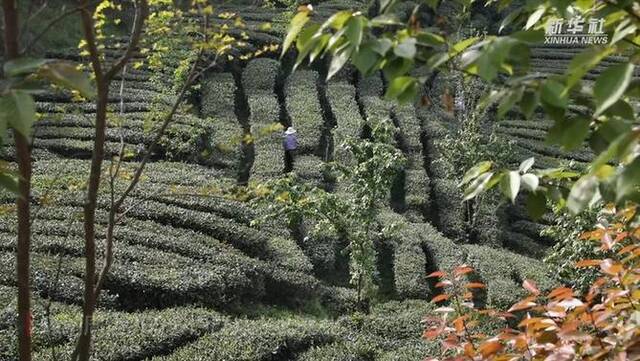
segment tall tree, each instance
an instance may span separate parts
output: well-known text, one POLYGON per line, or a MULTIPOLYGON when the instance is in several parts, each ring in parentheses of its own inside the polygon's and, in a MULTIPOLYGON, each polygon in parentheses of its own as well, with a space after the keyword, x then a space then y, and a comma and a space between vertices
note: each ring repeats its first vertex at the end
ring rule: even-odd
MULTIPOLYGON (((19 173, 17 207, 18 229, 17 255, 16 259, 17 269, 18 301, 18 324, 19 356, 21 361, 31 361, 31 342, 30 279, 30 249, 31 231, 30 222, 31 172, 31 156, 30 145, 26 134, 14 129, 14 135, 19 173)), ((4 24, 4 39, 6 56, 7 60, 18 59, 20 55, 19 42, 18 8, 16 0, 3 0, 4 24)))
POLYGON ((105 151, 105 145, 107 114, 107 109, 110 85, 113 79, 123 68, 131 58, 142 34, 144 23, 149 13, 148 2, 144 0, 136 0, 134 26, 126 49, 113 65, 107 68, 101 59, 101 55, 98 49, 94 11, 88 0, 81 0, 81 20, 97 91, 94 141, 87 190, 84 206, 85 269, 83 315, 81 330, 73 356, 73 360, 89 360, 90 354, 93 317, 95 312, 99 291, 96 287, 96 240, 95 219, 102 167, 105 151))

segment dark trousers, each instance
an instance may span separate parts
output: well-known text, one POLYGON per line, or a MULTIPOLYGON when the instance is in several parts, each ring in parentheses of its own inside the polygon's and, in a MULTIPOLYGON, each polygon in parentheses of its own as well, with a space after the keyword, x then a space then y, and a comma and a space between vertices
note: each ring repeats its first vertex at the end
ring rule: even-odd
POLYGON ((284 173, 289 173, 293 171, 294 165, 294 150, 285 150, 284 155, 284 173))

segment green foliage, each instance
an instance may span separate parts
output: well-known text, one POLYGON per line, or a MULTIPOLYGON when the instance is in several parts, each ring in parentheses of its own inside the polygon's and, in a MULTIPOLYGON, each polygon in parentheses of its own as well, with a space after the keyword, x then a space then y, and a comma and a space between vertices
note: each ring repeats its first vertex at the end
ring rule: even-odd
POLYGON ((279 357, 288 358, 298 352, 314 345, 320 345, 333 342, 338 336, 337 331, 331 322, 305 319, 297 317, 290 317, 285 319, 277 320, 260 319, 256 320, 238 320, 228 324, 219 332, 210 334, 189 345, 180 349, 170 356, 153 358, 154 361, 195 359, 202 358, 216 360, 226 360, 249 361, 279 357))
MULTIPOLYGON (((597 244, 588 240, 582 239, 580 237, 583 232, 593 226, 598 221, 599 215, 595 210, 590 209, 576 216, 573 216, 562 210, 556 210, 555 224, 543 230, 543 235, 548 236, 556 241, 552 249, 545 259, 545 262, 555 269, 557 269, 557 273, 563 283, 571 285, 577 289, 584 291, 595 281, 599 274, 598 270, 592 269, 579 269, 574 266, 579 261, 585 259, 593 259, 602 256, 602 251, 598 250, 597 244)), ((601 214, 599 218, 605 218, 606 214, 601 214)))
POLYGON ((376 232, 373 226, 381 202, 387 198, 390 186, 396 171, 402 167, 403 156, 390 144, 393 132, 392 126, 386 120, 373 125, 372 132, 373 140, 349 139, 343 145, 354 161, 346 165, 336 163, 331 165, 338 176, 338 180, 347 184, 342 194, 333 194, 297 181, 295 174, 257 187, 254 191, 258 201, 266 205, 268 217, 287 220, 291 226, 301 223, 303 219, 311 219, 317 222, 316 229, 329 228, 349 240, 349 246, 351 283, 357 288, 359 301, 371 295, 374 287, 373 278, 376 257, 373 241, 376 232))
MULTIPOLYGON (((466 183, 465 199, 472 199, 499 184, 505 196, 513 201, 522 188, 531 193, 532 209, 539 215, 542 196, 576 214, 601 199, 621 205, 625 202, 639 200, 636 154, 634 150, 640 140, 640 131, 632 127, 638 123, 630 102, 637 97, 637 86, 632 80, 637 49, 633 47, 638 28, 629 24, 635 17, 633 11, 608 3, 586 6, 569 2, 545 1, 532 5, 514 4, 513 14, 503 21, 502 28, 512 23, 516 26, 524 24, 524 30, 501 36, 468 37, 460 40, 440 23, 428 29, 413 19, 405 24, 394 21, 394 1, 382 2, 378 13, 368 17, 358 12, 340 11, 320 24, 309 22, 311 7, 302 8, 294 20, 283 48, 283 55, 296 38, 299 52, 297 63, 321 54, 332 54, 329 78, 350 60, 364 76, 382 70, 389 82, 386 96, 402 103, 414 99, 417 87, 428 79, 411 74, 414 68, 434 69, 445 68, 481 78, 494 85, 481 102, 482 108, 498 103, 497 114, 499 119, 517 105, 527 118, 541 108, 555 123, 548 135, 548 141, 570 149, 580 146, 588 138, 591 147, 598 156, 586 171, 575 174, 554 170, 528 175, 521 170, 514 172, 496 166, 472 177, 472 181, 466 183), (607 45, 593 45, 576 55, 563 73, 546 76, 528 76, 531 46, 544 41, 544 27, 551 21, 574 16, 604 18, 607 30, 613 34, 607 45), (614 53, 634 55, 611 66, 597 76, 595 84, 582 83, 588 72, 601 64, 604 58, 614 53), (576 105, 582 106, 579 117, 571 114, 576 105), (609 163, 621 165, 616 170, 609 163), (618 128, 611 124, 624 124, 618 128)), ((469 2, 457 1, 463 19, 470 10, 469 2)), ((500 9, 511 6, 510 0, 495 5, 500 9)), ((431 2, 431 6, 437 10, 440 2, 431 2)))

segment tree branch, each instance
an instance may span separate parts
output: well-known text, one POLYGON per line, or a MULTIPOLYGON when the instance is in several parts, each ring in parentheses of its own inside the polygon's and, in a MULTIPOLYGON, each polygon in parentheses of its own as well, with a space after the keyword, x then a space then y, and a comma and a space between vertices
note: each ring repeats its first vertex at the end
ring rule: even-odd
POLYGON ((68 16, 72 15, 84 9, 84 6, 78 6, 63 13, 58 16, 48 23, 43 30, 34 37, 25 47, 22 51, 22 54, 28 53, 28 52, 41 38, 47 34, 52 27, 62 20, 68 16))
POLYGON ((133 30, 130 36, 129 43, 124 53, 106 73, 106 79, 111 80, 117 73, 121 71, 127 62, 129 61, 138 45, 141 36, 145 21, 149 13, 149 9, 147 0, 137 0, 137 2, 133 30))

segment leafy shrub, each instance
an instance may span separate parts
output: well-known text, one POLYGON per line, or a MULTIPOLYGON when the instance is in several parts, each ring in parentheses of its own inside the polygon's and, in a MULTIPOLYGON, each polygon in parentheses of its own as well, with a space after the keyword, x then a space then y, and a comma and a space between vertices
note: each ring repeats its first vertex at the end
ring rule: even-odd
POLYGON ((248 94, 252 94, 259 92, 274 94, 275 80, 279 70, 280 64, 276 60, 265 58, 257 58, 259 59, 254 59, 249 62, 243 71, 242 82, 245 90, 248 94))
POLYGON ((425 315, 432 312, 434 308, 433 304, 429 302, 420 300, 406 300, 402 301, 392 301, 376 305, 371 309, 371 314, 364 318, 360 330, 374 334, 388 341, 410 339, 418 340, 422 333, 422 328, 420 324, 425 315))
POLYGON ((298 352, 313 346, 317 346, 333 342, 338 336, 338 331, 332 323, 327 321, 320 321, 298 318, 289 318, 278 320, 237 320, 231 323, 227 323, 221 331, 203 337, 197 341, 180 349, 170 356, 153 358, 154 361, 160 361, 197 359, 247 361, 262 360, 290 359, 298 352))
POLYGON ((329 311, 333 314, 340 315, 351 313, 357 310, 358 308, 357 292, 353 289, 344 287, 325 287, 321 297, 321 303, 326 306, 329 311))
POLYGON ((428 318, 424 336, 430 339, 441 338, 449 340, 441 351, 429 354, 431 360, 438 360, 437 355, 464 360, 491 360, 503 358, 568 359, 633 359, 638 357, 638 339, 640 335, 636 318, 636 304, 640 295, 638 288, 639 278, 635 276, 638 271, 638 242, 637 204, 620 210, 610 209, 616 221, 606 225, 601 223, 595 230, 583 233, 583 239, 599 240, 603 251, 607 252, 610 258, 581 260, 574 265, 579 268, 599 266, 601 275, 587 290, 580 292, 568 287, 560 286, 548 292, 541 292, 536 282, 526 279, 521 284, 528 294, 504 312, 493 310, 478 310, 470 300, 474 294, 468 290, 486 287, 479 282, 467 283, 464 278, 473 270, 467 266, 461 266, 451 275, 439 272, 432 275, 444 278, 441 282, 448 284, 453 292, 438 296, 432 301, 437 302, 449 299, 454 307, 441 307, 442 316, 428 318), (508 328, 486 334, 475 329, 483 315, 496 319, 514 318, 514 312, 527 312, 516 328, 508 328), (613 248, 619 248, 618 252, 612 253, 613 248), (620 248, 624 243, 628 246, 620 248))
POLYGON ((575 263, 581 260, 598 258, 602 255, 602 251, 598 250, 595 243, 581 239, 580 235, 583 233, 583 230, 596 223, 599 215, 602 220, 608 219, 606 212, 600 212, 595 209, 589 209, 577 216, 572 216, 562 211, 555 211, 555 223, 544 231, 544 234, 553 238, 556 242, 550 252, 545 259, 545 262, 556 269, 561 280, 565 283, 572 286, 581 291, 586 291, 599 275, 598 269, 579 269, 575 268, 575 263))
MULTIPOLYGON (((362 128, 363 120, 359 112, 358 105, 355 100, 356 90, 354 86, 345 81, 330 81, 327 85, 327 96, 337 124, 333 131, 334 140, 334 144, 338 145, 343 143, 347 138, 354 137, 359 137, 362 128)), ((339 147, 336 147, 336 156, 338 160, 347 163, 349 159, 342 159, 349 156, 346 152, 342 152, 339 147)))
POLYGON ((524 295, 520 285, 524 279, 534 280, 544 289, 549 289, 556 284, 557 279, 551 275, 550 270, 540 261, 505 251, 477 245, 464 245, 467 255, 466 262, 477 271, 478 275, 487 286, 487 304, 498 309, 506 309, 524 295))
MULTIPOLYGON (((110 360, 142 359, 156 355, 169 353, 178 347, 195 339, 203 334, 219 330, 228 319, 213 311, 199 308, 188 307, 130 313, 126 313, 106 311, 98 311, 95 316, 93 357, 102 360, 110 360)), ((75 345, 74 341, 77 327, 80 323, 81 313, 80 312, 53 314, 53 323, 69 332, 65 337, 67 342, 56 348, 57 359, 70 357, 75 345)), ((36 360, 52 360, 51 350, 41 349, 35 356, 36 360)))
POLYGON ((318 150, 319 143, 324 123, 322 112, 318 99, 318 95, 316 84, 318 72, 303 70, 294 72, 287 81, 287 87, 286 92, 287 96, 286 103, 287 110, 291 118, 292 123, 298 132, 299 152, 312 152, 318 150))
POLYGON ((458 241, 463 241, 467 239, 467 226, 464 206, 462 202, 462 195, 455 181, 447 179, 433 179, 432 184, 435 196, 434 201, 437 203, 439 228, 446 236, 458 241))
POLYGON ((367 361, 372 360, 376 350, 372 350, 358 342, 338 342, 330 344, 317 347, 313 347, 302 354, 298 359, 300 361, 333 361, 337 360, 344 361, 367 361))
POLYGON ((401 298, 425 298, 428 293, 428 286, 426 278, 426 258, 419 238, 413 240, 404 240, 395 247, 394 252, 394 274, 396 291, 401 298))
POLYGON ((268 242, 267 247, 270 259, 276 264, 292 271, 296 271, 306 273, 311 273, 313 266, 307 257, 293 239, 281 237, 273 237, 268 242))

